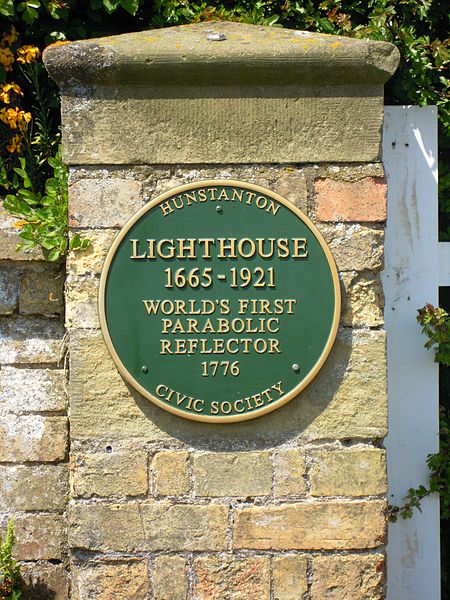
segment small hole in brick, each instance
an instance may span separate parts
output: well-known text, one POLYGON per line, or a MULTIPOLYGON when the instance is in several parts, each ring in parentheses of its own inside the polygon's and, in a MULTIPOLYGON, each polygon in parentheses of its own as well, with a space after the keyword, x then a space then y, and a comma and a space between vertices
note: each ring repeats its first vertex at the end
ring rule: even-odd
POLYGON ((109 445, 105 447, 105 452, 108 453, 112 453, 112 446, 109 445))
POLYGON ((345 439, 341 441, 344 446, 351 446, 352 442, 352 440, 350 439, 345 439))

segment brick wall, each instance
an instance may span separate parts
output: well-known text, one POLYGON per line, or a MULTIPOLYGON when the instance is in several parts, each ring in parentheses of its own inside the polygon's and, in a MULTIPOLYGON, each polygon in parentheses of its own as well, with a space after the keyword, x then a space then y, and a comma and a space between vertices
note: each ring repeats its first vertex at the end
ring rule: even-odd
POLYGON ((21 569, 25 582, 24 598, 31 600, 46 598, 65 599, 68 595, 66 510, 68 499, 68 426, 64 363, 63 289, 65 277, 64 265, 51 265, 38 250, 28 254, 14 251, 20 239, 14 226, 15 219, 2 212, 0 235, 0 521, 4 526, 10 516, 14 515, 16 538, 15 555, 21 562, 21 569))

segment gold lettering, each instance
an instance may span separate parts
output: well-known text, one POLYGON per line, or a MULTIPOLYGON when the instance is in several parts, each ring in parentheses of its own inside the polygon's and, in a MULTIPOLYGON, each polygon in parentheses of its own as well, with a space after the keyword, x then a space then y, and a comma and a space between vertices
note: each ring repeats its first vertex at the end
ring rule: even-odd
POLYGON ((177 259, 183 259, 187 258, 192 259, 196 258, 195 247, 195 239, 177 239, 178 247, 177 259), (189 254, 186 256, 185 254, 189 254))
POLYGON ((294 250, 293 257, 296 258, 305 258, 308 256, 307 241, 305 238, 293 238, 294 246, 294 250))
POLYGON ((238 243, 238 251, 241 257, 248 259, 254 256, 256 252, 256 245, 253 239, 245 238, 244 239, 240 239, 238 243), (244 252, 244 244, 246 244, 250 245, 250 250, 245 253, 244 252))
POLYGON ((160 384, 156 387, 156 394, 160 397, 164 397, 165 393, 165 392, 161 394, 160 391, 160 390, 165 389, 167 392, 168 388, 164 385, 160 384))
POLYGON ((166 201, 160 204, 160 206, 164 217, 173 212, 174 212, 174 210, 170 205, 170 201, 166 201))
POLYGON ((280 207, 281 206, 277 205, 271 200, 269 206, 266 211, 267 212, 270 214, 271 213, 275 216, 277 213, 280 207))
POLYGON ((217 401, 213 401, 212 403, 211 401, 211 414, 218 414, 219 412, 219 404, 217 401))
POLYGON ((245 411, 245 408, 243 399, 239 399, 235 401, 234 406, 234 410, 239 413, 241 413, 245 411), (242 404, 242 409, 238 409, 238 402, 241 407, 242 404))
POLYGON ((132 247, 132 253, 130 257, 132 259, 142 259, 146 258, 146 252, 142 253, 144 254, 138 255, 138 248, 139 240, 137 239, 131 239, 132 247))

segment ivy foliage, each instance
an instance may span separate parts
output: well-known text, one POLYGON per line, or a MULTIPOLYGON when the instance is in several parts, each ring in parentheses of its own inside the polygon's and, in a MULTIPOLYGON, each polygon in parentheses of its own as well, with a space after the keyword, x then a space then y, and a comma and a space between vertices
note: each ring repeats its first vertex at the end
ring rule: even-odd
POLYGON ((0 600, 19 600, 21 593, 19 588, 20 584, 20 570, 19 566, 12 556, 12 552, 15 541, 14 528, 14 522, 11 518, 8 522, 5 540, 0 535, 0 600))

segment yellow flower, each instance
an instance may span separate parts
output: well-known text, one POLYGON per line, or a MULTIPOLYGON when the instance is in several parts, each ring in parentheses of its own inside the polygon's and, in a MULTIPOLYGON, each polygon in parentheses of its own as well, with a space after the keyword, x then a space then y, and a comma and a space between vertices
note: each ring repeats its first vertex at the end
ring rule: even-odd
POLYGON ((26 45, 21 47, 17 51, 17 62, 22 63, 22 64, 35 62, 39 58, 40 54, 40 50, 35 46, 30 45, 26 45))
POLYGON ((22 149, 22 136, 20 135, 16 135, 11 138, 11 139, 8 145, 7 146, 7 150, 11 153, 17 152, 20 153, 22 149))
POLYGON ((12 26, 10 34, 4 33, 4 34, 2 38, 2 44, 5 45, 11 45, 18 40, 18 33, 14 26, 12 26))
POLYGON ((26 220, 20 220, 16 222, 12 225, 17 229, 19 229, 23 228, 24 225, 28 223, 27 222, 26 220))
POLYGON ((0 46, 0 63, 6 71, 12 71, 12 66, 11 66, 14 61, 14 56, 10 49, 8 48, 1 48, 0 46))
POLYGON ((11 98, 10 93, 11 91, 18 95, 24 96, 18 84, 14 83, 7 83, 5 84, 0 84, 0 100, 7 104, 11 104, 11 98))
POLYGON ((31 121, 32 117, 31 113, 23 111, 18 108, 11 108, 4 108, 0 110, 0 120, 14 130, 18 128, 22 131, 26 128, 28 123, 31 121))

